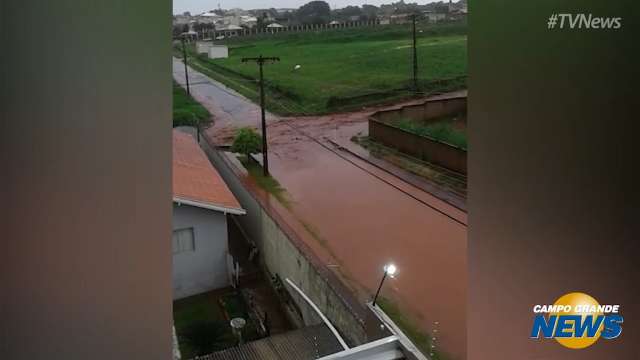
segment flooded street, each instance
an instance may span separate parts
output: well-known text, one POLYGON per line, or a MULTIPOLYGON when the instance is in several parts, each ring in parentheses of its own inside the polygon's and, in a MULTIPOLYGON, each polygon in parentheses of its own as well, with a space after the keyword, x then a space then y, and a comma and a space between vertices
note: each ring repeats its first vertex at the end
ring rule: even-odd
MULTIPOLYGON (((360 112, 313 117, 279 118, 270 114, 268 128, 270 172, 286 190, 291 202, 289 218, 298 224, 291 224, 298 230, 308 232, 304 238, 333 271, 337 272, 358 294, 362 301, 370 300, 382 276, 382 266, 388 262, 394 262, 398 269, 397 277, 385 283, 382 295, 394 301, 422 330, 431 334, 437 329, 436 345, 452 359, 464 359, 466 355, 466 258, 467 230, 465 213, 433 196, 339 149, 332 142, 339 144, 349 142, 352 136, 367 133, 367 115, 375 110, 364 110, 360 112)), ((259 107, 234 92, 191 70, 191 94, 211 111, 216 122, 205 134, 219 144, 229 144, 235 127, 256 126, 259 120, 259 107)), ((182 84, 184 80, 182 62, 174 60, 174 78, 182 84)))

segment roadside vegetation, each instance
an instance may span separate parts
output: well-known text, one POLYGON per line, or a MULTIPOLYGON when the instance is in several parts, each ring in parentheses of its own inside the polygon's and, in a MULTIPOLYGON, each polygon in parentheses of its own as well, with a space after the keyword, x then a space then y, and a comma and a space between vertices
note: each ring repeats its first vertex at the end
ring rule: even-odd
MULTIPOLYGON (((267 108, 271 111, 282 115, 301 114, 307 115, 358 109, 364 106, 405 99, 415 95, 410 89, 412 85, 411 25, 390 25, 376 27, 343 29, 324 31, 231 38, 220 41, 230 47, 229 59, 208 59, 205 54, 196 55, 193 46, 189 47, 190 64, 196 69, 221 82, 253 100, 258 101, 258 67, 253 63, 241 63, 242 58, 260 55, 280 57, 281 61, 264 66, 267 101, 267 108)), ((466 87, 467 61, 467 51, 466 22, 434 25, 419 24, 417 41, 418 57, 418 82, 422 91, 431 92, 456 90, 466 87)), ((180 45, 176 44, 174 55, 181 57, 180 45)))
MULTIPOLYGON (((465 176, 447 169, 401 152, 396 149, 386 146, 378 142, 372 140, 367 136, 355 136, 350 139, 356 143, 367 149, 373 157, 383 160, 407 171, 430 181, 462 199, 466 199, 467 195, 467 180, 465 176)), ((461 207, 460 203, 454 206, 461 207)))
POLYGON ((173 126, 194 126, 209 121, 211 115, 210 115, 209 111, 191 97, 179 84, 174 81, 173 84, 173 126))
POLYGON ((286 191, 275 178, 263 174, 262 166, 254 160, 249 160, 244 156, 240 156, 239 158, 251 177, 258 186, 275 197, 284 207, 290 209, 291 205, 286 191))
POLYGON ((395 303, 388 299, 383 297, 380 297, 377 302, 380 307, 418 348, 422 353, 428 356, 433 360, 444 360, 447 358, 434 348, 432 348, 433 343, 430 336, 419 328, 414 322, 401 312, 399 308, 395 303))
POLYGON ((251 154, 255 154, 260 153, 262 148, 261 138, 252 128, 246 127, 237 130, 232 144, 231 151, 237 153, 244 154, 248 160, 251 154))
POLYGON ((253 128, 245 127, 237 130, 230 150, 235 153, 241 154, 237 157, 258 186, 272 195, 285 207, 289 208, 290 204, 287 198, 285 189, 281 187, 277 180, 270 176, 265 176, 261 165, 251 157, 251 155, 260 153, 262 149, 261 136, 257 134, 253 128))
POLYGON ((426 125, 409 119, 399 119, 391 124, 395 126, 412 133, 422 136, 430 137, 430 138, 456 146, 465 150, 467 149, 467 137, 464 131, 456 127, 453 120, 445 120, 426 125))

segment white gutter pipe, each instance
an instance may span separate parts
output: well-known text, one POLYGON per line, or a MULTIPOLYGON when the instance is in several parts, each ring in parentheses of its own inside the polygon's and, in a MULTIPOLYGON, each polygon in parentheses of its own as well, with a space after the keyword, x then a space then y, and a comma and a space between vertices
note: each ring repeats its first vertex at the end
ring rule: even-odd
POLYGON ((316 312, 332 332, 337 339, 339 343, 340 343, 344 350, 348 350, 349 348, 345 341, 343 339, 335 328, 320 310, 306 294, 300 289, 288 278, 284 280, 295 290, 300 294, 303 298, 316 312))

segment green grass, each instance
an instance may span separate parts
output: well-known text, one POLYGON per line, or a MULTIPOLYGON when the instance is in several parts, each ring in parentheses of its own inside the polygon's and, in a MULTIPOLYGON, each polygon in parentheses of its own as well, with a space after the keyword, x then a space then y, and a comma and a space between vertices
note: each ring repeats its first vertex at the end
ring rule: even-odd
POLYGON ((246 155, 239 155, 238 158, 258 186, 274 196, 285 208, 290 209, 291 204, 287 196, 286 190, 282 187, 276 179, 270 176, 264 176, 262 167, 256 161, 248 161, 246 155))
MULTIPOLYGON (((423 354, 430 355, 431 351, 431 337, 425 332, 419 329, 419 328, 412 320, 408 318, 402 313, 397 305, 387 298, 381 297, 377 299, 377 303, 383 310, 405 334, 423 354)), ((434 355, 429 357, 434 360, 445 360, 444 356, 434 349, 433 354, 434 355)))
POLYGON ((453 121, 449 119, 426 125, 412 120, 403 118, 391 123, 393 125, 409 132, 422 136, 426 136, 458 147, 467 150, 467 137, 465 132, 455 128, 453 121))
MULTIPOLYGON (((240 58, 259 56, 278 56, 282 61, 265 65, 264 70, 267 88, 267 106, 271 111, 281 114, 315 114, 357 108, 379 102, 406 98, 413 95, 408 89, 412 75, 410 27, 405 25, 369 28, 347 29, 318 32, 294 33, 286 35, 231 39, 227 42, 230 47, 230 57, 226 59, 208 59, 204 56, 192 57, 191 62, 195 68, 222 82, 255 101, 258 97, 256 79, 259 71, 256 63, 242 63, 240 58), (293 70, 296 64, 302 65, 299 70, 293 70)), ((420 24, 417 43, 419 82, 424 90, 452 90, 466 87, 467 59, 466 24, 426 25, 420 24)))
POLYGON ((178 84, 174 80, 173 87, 173 126, 194 126, 200 123, 206 122, 210 119, 210 115, 209 111, 187 94, 185 90, 178 84))
MULTIPOLYGON (((222 340, 226 347, 235 345, 235 339, 229 326, 225 326, 226 320, 219 306, 216 302, 216 298, 209 293, 205 293, 178 300, 173 303, 173 312, 174 324, 179 340, 191 325, 201 322, 220 322, 221 326, 224 326, 225 332, 224 336, 222 340)), ((195 350, 190 348, 188 344, 184 341, 180 341, 180 350, 183 358, 188 359, 196 355, 195 350)))

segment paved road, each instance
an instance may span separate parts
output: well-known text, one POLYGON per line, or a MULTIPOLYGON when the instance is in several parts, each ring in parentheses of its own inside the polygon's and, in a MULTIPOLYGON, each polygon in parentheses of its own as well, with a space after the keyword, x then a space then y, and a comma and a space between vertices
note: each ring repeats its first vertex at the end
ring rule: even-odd
MULTIPOLYGON (((188 69, 190 86, 192 96, 206 107, 212 114, 216 120, 216 126, 223 128, 231 123, 234 127, 239 125, 246 126, 255 125, 260 113, 260 107, 235 91, 213 80, 189 67, 188 69)), ((183 86, 186 84, 184 66, 180 59, 173 58, 173 76, 175 80, 183 86)), ((271 120, 276 118, 271 114, 267 114, 267 118, 271 120)))
MULTIPOLYGON (((269 117, 270 171, 286 190, 292 202, 290 219, 296 223, 291 225, 307 234, 303 237, 320 257, 357 292, 363 301, 374 292, 380 279, 383 264, 392 260, 399 268, 398 276, 386 283, 383 295, 392 299, 426 331, 438 330, 437 347, 444 349, 451 359, 464 359, 466 355, 466 247, 467 241, 466 214, 442 201, 336 148, 327 139, 339 142, 348 141, 354 134, 366 132, 366 116, 372 109, 356 113, 302 118, 285 118, 269 117)), ((233 127, 258 123, 258 107, 223 86, 192 72, 192 94, 217 116, 215 125, 205 134, 219 143, 229 142, 233 127)), ((183 64, 174 61, 174 77, 182 83, 183 64)))

